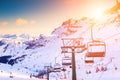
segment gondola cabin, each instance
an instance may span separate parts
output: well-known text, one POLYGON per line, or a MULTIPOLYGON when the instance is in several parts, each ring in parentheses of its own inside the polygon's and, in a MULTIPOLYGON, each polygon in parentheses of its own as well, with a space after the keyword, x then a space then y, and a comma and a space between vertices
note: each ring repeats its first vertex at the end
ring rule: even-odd
POLYGON ((86 56, 89 57, 104 57, 106 52, 106 44, 102 41, 90 41, 92 42, 88 42, 87 47, 87 52, 86 56))

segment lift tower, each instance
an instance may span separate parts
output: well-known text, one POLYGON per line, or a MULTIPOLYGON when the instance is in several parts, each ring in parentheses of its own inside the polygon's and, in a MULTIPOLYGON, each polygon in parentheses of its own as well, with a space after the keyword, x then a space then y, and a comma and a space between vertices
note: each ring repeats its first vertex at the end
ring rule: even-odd
MULTIPOLYGON (((61 48, 62 49, 62 54, 68 54, 68 53, 72 53, 71 55, 72 55, 72 58, 71 59, 73 59, 71 60, 72 62, 71 62, 71 65, 72 65, 72 80, 76 80, 76 62, 75 62, 75 53, 82 53, 84 50, 86 50, 85 45, 82 43, 83 38, 65 38, 61 40, 63 41, 63 46, 61 48)), ((66 62, 65 64, 67 64, 66 62)), ((69 66, 67 65, 67 66, 69 66)), ((63 63, 64 64, 64 63, 63 63)))

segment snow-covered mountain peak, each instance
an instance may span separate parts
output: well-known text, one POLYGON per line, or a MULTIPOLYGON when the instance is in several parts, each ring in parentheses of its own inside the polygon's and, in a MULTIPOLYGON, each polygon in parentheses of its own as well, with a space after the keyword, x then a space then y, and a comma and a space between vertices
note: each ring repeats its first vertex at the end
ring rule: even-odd
MULTIPOLYGON (((95 40, 98 39, 104 41, 106 44, 106 56, 103 58, 97 59, 99 58, 95 58, 95 62, 93 65, 87 64, 84 61, 85 54, 87 51, 84 52, 80 54, 76 54, 76 61, 77 75, 81 75, 77 77, 80 78, 82 77, 85 80, 94 80, 90 78, 92 77, 93 78, 94 76, 95 80, 102 80, 108 79, 111 76, 117 80, 119 80, 120 78, 119 76, 117 76, 120 72, 119 67, 120 69, 120 63, 119 65, 120 58, 119 60, 120 53, 119 55, 120 49, 119 50, 120 44, 120 20, 119 13, 113 13, 115 14, 105 15, 96 21, 94 19, 94 24, 92 23, 93 21, 93 19, 91 19, 84 17, 79 20, 73 19, 69 19, 66 21, 61 24, 63 25, 61 25, 52 32, 53 36, 45 36, 41 34, 37 37, 34 37, 34 38, 28 35, 24 34, 18 35, 20 36, 12 35, 3 35, 1 36, 0 47, 0 53, 1 51, 0 58, 1 62, 0 66, 1 70, 1 74, 2 74, 2 70, 9 72, 13 71, 23 73, 29 75, 33 74, 36 75, 36 74, 43 75, 43 73, 46 74, 44 68, 47 63, 52 64, 50 65, 55 65, 55 63, 62 65, 62 59, 63 55, 61 53, 61 46, 63 45, 61 39, 64 38, 82 38, 85 45, 91 40, 91 28, 93 32, 93 37, 95 40), (102 76, 101 79, 99 79, 103 71, 101 71, 102 66, 103 67, 105 67, 105 69, 104 74, 108 74, 102 76), (116 76, 110 74, 113 72, 115 72, 116 76), (99 69, 98 73, 94 70, 99 69), (87 70, 91 71, 90 73, 86 72, 87 70), (4 69, 7 68, 7 70, 4 69), (5 66, 6 64, 6 68, 5 66), (116 68, 117 66, 117 70, 116 68), (106 69, 107 67, 107 71, 106 69)), ((71 79, 71 68, 68 68, 67 66, 68 71, 65 73, 69 79, 70 77, 71 79)), ((55 75, 55 77, 57 76, 57 79, 64 76, 64 71, 63 73, 61 70, 60 76, 54 74, 54 72, 51 76, 53 77, 55 75)), ((115 79, 111 79, 114 80, 115 80, 115 79)))

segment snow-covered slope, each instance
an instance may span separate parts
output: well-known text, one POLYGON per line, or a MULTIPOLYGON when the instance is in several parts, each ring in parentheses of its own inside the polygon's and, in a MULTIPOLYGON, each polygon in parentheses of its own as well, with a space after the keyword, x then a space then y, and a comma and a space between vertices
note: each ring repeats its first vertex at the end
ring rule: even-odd
MULTIPOLYGON (((43 72, 47 69, 44 67, 50 63, 53 68, 55 67, 55 63, 57 63, 61 66, 62 61, 62 57, 61 50, 62 43, 61 39, 64 38, 81 38, 82 36, 84 44, 91 40, 91 34, 90 36, 91 27, 92 25, 93 33, 93 38, 99 40, 103 40, 106 44, 106 56, 103 58, 95 58, 95 63, 93 64, 88 64, 84 63, 84 58, 86 51, 80 54, 76 54, 76 63, 77 79, 90 80, 120 80, 119 73, 120 75, 120 66, 119 62, 120 62, 119 56, 120 48, 120 21, 119 13, 115 13, 115 14, 108 15, 104 15, 100 20, 99 18, 96 22, 95 20, 93 25, 93 20, 91 19, 85 18, 79 19, 81 20, 70 19, 64 22, 63 23, 60 27, 57 28, 51 33, 55 36, 47 36, 41 35, 37 38, 30 40, 28 35, 23 35, 25 34, 20 35, 19 38, 15 35, 9 36, 11 35, 5 35, 1 37, 0 46, 0 61, 1 59, 0 68, 0 80, 7 80, 10 78, 17 80, 20 80, 16 77, 22 78, 21 77, 17 75, 21 75, 23 78, 25 75, 25 80, 38 80, 29 76, 31 75, 37 75, 43 72), (107 70, 101 70, 102 66, 103 67, 107 68, 107 70), (2 62, 3 57, 6 62, 2 62), (12 37, 11 39, 6 39, 4 38, 9 38, 12 37), (96 69, 100 69, 97 71, 96 73, 96 69), (112 75, 113 72, 116 75, 112 75), (9 58, 5 56, 10 56, 9 58)), ((58 79, 65 77, 64 72, 62 71, 57 73, 57 74, 53 72, 50 74, 51 80, 54 79, 60 80, 58 79)), ((65 72, 67 79, 71 79, 72 75, 70 67, 66 67, 67 71, 65 72)))

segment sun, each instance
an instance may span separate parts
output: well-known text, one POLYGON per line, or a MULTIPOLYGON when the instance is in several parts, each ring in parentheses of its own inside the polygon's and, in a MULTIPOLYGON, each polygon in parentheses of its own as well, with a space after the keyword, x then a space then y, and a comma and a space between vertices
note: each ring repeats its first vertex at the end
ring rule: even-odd
POLYGON ((102 17, 103 13, 103 11, 99 10, 97 10, 94 14, 94 18, 96 19, 102 17))
POLYGON ((95 10, 94 10, 92 14, 93 14, 93 18, 96 19, 97 19, 101 18, 104 12, 104 10, 102 9, 97 9, 95 10))

